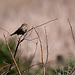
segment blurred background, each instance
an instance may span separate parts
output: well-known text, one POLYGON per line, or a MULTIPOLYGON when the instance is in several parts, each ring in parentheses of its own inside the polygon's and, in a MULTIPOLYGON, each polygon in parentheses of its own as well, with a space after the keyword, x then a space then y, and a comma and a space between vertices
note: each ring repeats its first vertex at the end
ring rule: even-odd
MULTIPOLYGON (((73 41, 71 32, 69 24, 67 20, 68 17, 70 21, 73 28, 73 32, 75 32, 75 20, 74 22, 75 18, 75 1, 73 0, 14 0, 16 1, 10 0, 0 0, 0 38, 2 40, 4 40, 3 34, 5 34, 6 35, 8 39, 12 39, 8 33, 2 29, 1 28, 3 28, 9 32, 10 34, 12 33, 21 26, 22 23, 26 23, 28 24, 28 28, 31 28, 32 26, 36 26, 38 25, 46 22, 53 19, 58 18, 58 20, 52 22, 45 25, 47 33, 48 39, 49 56, 49 61, 53 61, 58 60, 58 62, 60 58, 65 59, 74 58, 75 56, 75 50, 74 52, 75 46, 74 41, 73 41)), ((19 47, 19 51, 21 52, 20 56, 22 57, 26 57, 25 56, 29 58, 30 57, 35 53, 35 49, 36 51, 36 52, 35 56, 33 60, 33 63, 40 62, 41 62, 41 55, 40 44, 38 40, 37 39, 33 41, 29 41, 27 40, 23 41, 19 47), (37 45, 36 47, 36 43, 38 43, 37 45), (37 50, 36 48, 37 46, 37 50)), ((45 31, 44 26, 37 28, 37 30, 39 34, 42 41, 44 57, 44 63, 46 60, 46 54, 47 56, 46 49, 46 42, 45 31)), ((26 39, 32 39, 37 37, 37 36, 34 30, 33 29, 31 36, 30 36, 26 39)), ((18 38, 17 35, 14 35, 13 38, 18 38)))

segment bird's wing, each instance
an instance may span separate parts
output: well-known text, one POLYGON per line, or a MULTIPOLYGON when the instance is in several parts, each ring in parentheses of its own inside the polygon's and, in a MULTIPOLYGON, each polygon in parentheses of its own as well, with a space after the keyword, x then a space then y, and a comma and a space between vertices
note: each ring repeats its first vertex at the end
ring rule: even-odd
POLYGON ((15 34, 19 34, 19 32, 23 30, 20 28, 22 27, 18 28, 15 32, 10 35, 11 36, 15 34))

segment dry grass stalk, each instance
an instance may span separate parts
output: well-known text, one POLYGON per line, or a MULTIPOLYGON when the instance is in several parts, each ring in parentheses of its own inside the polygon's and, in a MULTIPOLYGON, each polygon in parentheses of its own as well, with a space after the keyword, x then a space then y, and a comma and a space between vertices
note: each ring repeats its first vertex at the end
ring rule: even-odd
POLYGON ((28 32, 34 29, 35 28, 39 28, 37 27, 43 26, 53 21, 58 20, 58 18, 54 18, 56 19, 50 20, 49 21, 44 23, 31 28, 26 32, 28 32))
POLYGON ((43 52, 42 43, 39 35, 35 28, 34 29, 39 39, 40 43, 41 50, 41 54, 42 66, 43 64, 43 52))
MULTIPOLYGON (((33 29, 33 27, 27 31, 27 33, 32 30, 34 29, 35 31, 37 34, 40 42, 41 50, 42 62, 43 67, 44 66, 43 59, 43 54, 42 43, 37 31, 36 32, 35 28, 37 28, 44 25, 56 20, 58 19, 56 18, 54 19, 49 21, 39 25, 35 27, 33 29)), ((21 41, 20 39, 22 38, 19 39, 15 52, 14 57, 15 58, 19 44, 25 39, 25 36, 28 34, 24 35, 24 37, 21 41)), ((12 64, 14 63, 11 63, 9 70, 11 70, 12 64)), ((2 28, 1 29, 6 31, 6 32, 10 34, 8 31, 2 28)), ((47 53, 47 58, 46 63, 48 59, 48 55, 47 53)))
POLYGON ((6 38, 4 34, 4 36, 5 40, 10 53, 15 65, 18 71, 19 75, 21 75, 21 73, 16 62, 11 50, 9 46, 6 38))
POLYGON ((73 30, 72 26, 69 19, 66 20, 68 20, 71 31, 72 37, 74 41, 75 44, 75 40, 73 30))
POLYGON ((39 35, 35 28, 34 29, 38 37, 40 42, 41 52, 41 57, 43 70, 43 75, 44 75, 44 71, 45 73, 44 68, 43 56, 43 52, 42 43, 39 35))
POLYGON ((46 29, 45 27, 45 31, 46 39, 46 43, 47 55, 45 66, 47 64, 48 60, 48 54, 49 56, 48 47, 48 39, 46 29))
MULTIPOLYGON (((71 31, 72 37, 75 44, 75 40, 73 30, 72 26, 69 19, 66 20, 68 20, 71 31)), ((75 65, 70 72, 69 75, 71 75, 75 70, 75 65)))

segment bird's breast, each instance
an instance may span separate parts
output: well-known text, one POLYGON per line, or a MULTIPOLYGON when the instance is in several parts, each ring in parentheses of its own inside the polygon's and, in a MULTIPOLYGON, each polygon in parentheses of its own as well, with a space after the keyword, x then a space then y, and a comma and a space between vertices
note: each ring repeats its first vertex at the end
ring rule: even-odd
POLYGON ((27 28, 28 27, 23 27, 23 31, 26 32, 27 28))

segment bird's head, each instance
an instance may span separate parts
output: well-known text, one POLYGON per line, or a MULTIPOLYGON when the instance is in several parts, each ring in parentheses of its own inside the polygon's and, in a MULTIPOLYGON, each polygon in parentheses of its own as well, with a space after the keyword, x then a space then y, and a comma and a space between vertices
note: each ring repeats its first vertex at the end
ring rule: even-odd
POLYGON ((26 32, 28 28, 27 29, 27 24, 25 23, 24 22, 21 26, 22 30, 25 32, 26 32))
POLYGON ((25 27, 23 26, 27 27, 27 25, 28 24, 24 23, 20 26, 23 27, 25 27))

